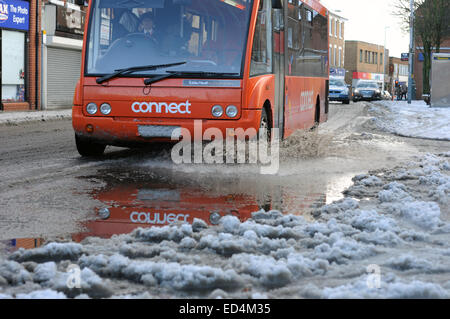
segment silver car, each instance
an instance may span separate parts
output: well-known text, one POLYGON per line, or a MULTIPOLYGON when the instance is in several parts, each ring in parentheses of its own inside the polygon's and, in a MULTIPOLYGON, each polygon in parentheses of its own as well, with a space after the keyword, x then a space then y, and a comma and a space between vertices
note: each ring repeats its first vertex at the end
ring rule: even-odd
POLYGON ((382 98, 381 90, 376 82, 370 82, 367 81, 363 82, 359 82, 354 90, 353 95, 353 101, 356 102, 362 100, 370 101, 377 100, 381 100, 382 98))
POLYGON ((348 86, 343 80, 337 79, 330 79, 329 86, 329 101, 340 101, 344 104, 349 104, 350 100, 350 94, 348 86))

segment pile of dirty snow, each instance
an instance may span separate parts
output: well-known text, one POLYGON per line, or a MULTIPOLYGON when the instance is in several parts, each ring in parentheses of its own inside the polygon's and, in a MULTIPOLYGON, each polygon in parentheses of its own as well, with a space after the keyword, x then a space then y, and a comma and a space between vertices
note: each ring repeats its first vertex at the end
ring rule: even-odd
POLYGON ((373 115, 372 122, 379 129, 402 136, 442 140, 450 140, 450 108, 431 108, 423 101, 414 101, 410 104, 405 101, 378 101, 373 103, 369 110, 371 115, 373 115))
POLYGON ((223 298, 450 298, 450 228, 449 217, 450 167, 448 160, 450 153, 437 155, 429 154, 391 170, 384 169, 353 177, 354 184, 346 190, 344 199, 315 209, 313 222, 301 216, 284 215, 277 211, 254 211, 251 219, 243 221, 232 215, 222 217, 218 226, 210 226, 198 218, 191 224, 178 224, 161 227, 139 228, 128 234, 114 236, 110 239, 88 238, 80 243, 49 243, 42 247, 29 250, 19 249, 0 262, 0 298, 223 298))

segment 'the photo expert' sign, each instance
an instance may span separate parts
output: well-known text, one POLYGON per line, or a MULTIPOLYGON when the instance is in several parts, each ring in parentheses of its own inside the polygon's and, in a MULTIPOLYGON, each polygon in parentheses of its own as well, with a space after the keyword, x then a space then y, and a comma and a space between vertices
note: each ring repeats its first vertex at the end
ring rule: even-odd
POLYGON ((12 0, 0 0, 0 28, 6 28, 22 30, 29 31, 29 3, 24 1, 12 0))

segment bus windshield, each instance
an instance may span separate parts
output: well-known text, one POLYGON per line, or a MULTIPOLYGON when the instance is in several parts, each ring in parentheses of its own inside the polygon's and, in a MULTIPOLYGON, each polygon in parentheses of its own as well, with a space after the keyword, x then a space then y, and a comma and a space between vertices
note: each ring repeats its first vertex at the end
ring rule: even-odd
MULTIPOLYGON (((85 76, 103 76, 119 70, 137 66, 176 64, 166 70, 182 72, 190 72, 201 71, 210 76, 217 76, 217 74, 235 74, 242 77, 243 61, 253 0, 92 0, 86 48, 85 76)), ((162 68, 125 73, 121 76, 145 76, 152 77, 167 72, 162 68)))

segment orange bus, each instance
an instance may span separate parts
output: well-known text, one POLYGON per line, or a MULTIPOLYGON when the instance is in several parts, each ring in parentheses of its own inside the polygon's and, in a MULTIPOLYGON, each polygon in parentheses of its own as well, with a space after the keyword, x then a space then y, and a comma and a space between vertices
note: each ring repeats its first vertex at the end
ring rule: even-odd
POLYGON ((77 149, 82 156, 97 156, 103 153, 106 145, 127 146, 137 143, 170 141, 174 128, 186 128, 194 137, 194 122, 201 122, 203 131, 209 128, 218 128, 226 137, 227 129, 277 129, 281 138, 286 138, 297 130, 310 128, 328 119, 328 10, 317 0, 90 0, 85 29, 81 75, 75 91, 73 110, 73 125, 77 149))

